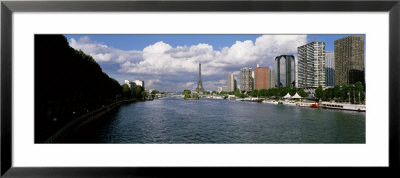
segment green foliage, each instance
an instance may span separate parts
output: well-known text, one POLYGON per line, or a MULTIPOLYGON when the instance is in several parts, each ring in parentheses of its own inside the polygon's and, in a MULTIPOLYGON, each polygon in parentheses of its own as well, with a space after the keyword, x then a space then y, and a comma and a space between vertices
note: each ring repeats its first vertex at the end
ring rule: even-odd
POLYGON ((193 95, 193 99, 194 99, 198 100, 199 98, 199 97, 198 93, 194 93, 193 95))
POLYGON ((183 91, 184 99, 190 99, 191 98, 190 93, 191 95, 191 91, 186 89, 183 91))
POLYGON ((258 91, 258 95, 261 97, 266 97, 267 95, 267 89, 262 89, 258 91))
POLYGON ((323 97, 323 93, 324 93, 323 89, 321 85, 319 85, 317 89, 315 91, 315 97, 319 99, 322 99, 323 97))
POLYGON ((147 92, 143 91, 142 90, 141 94, 140 94, 142 99, 146 98, 148 96, 147 92))
POLYGON ((156 94, 161 93, 157 90, 154 90, 150 93, 152 94, 156 94))
POLYGON ((250 92, 250 96, 255 97, 259 96, 258 95, 258 90, 254 90, 250 92))
POLYGON ((234 91, 234 95, 237 97, 240 97, 241 95, 241 93, 239 89, 238 89, 234 91))
POLYGON ((280 97, 279 90, 276 88, 271 88, 267 90, 267 97, 280 97))
POLYGON ((112 103, 120 99, 123 94, 123 87, 116 80, 111 78, 105 73, 102 70, 92 56, 86 54, 80 50, 76 50, 69 46, 67 39, 62 35, 35 35, 34 38, 35 47, 34 52, 35 56, 35 98, 39 98, 35 102, 35 141, 40 142, 59 129, 72 119, 87 112, 112 103), (57 122, 52 121, 57 116, 57 122))
POLYGON ((334 96, 335 91, 334 93, 334 88, 329 88, 324 91, 325 93, 325 98, 323 99, 329 99, 329 100, 333 99, 335 95, 334 96))
POLYGON ((143 100, 144 98, 142 92, 144 92, 144 89, 140 86, 136 86, 132 91, 132 96, 133 98, 143 100))
MULTIPOLYGON (((335 100, 339 102, 342 102, 361 103, 365 101, 365 94, 363 86, 361 82, 356 82, 358 83, 347 85, 341 85, 343 86, 337 85, 333 87, 335 88, 328 88, 324 90, 320 87, 319 87, 315 90, 315 94, 316 98, 321 99, 327 101, 331 100, 335 100)), ((299 90, 299 95, 301 95, 299 90)))
POLYGON ((302 97, 307 97, 308 95, 304 90, 303 88, 300 88, 298 92, 298 94, 302 97))
POLYGON ((131 91, 130 87, 126 84, 123 84, 122 87, 122 92, 124 97, 126 98, 130 98, 131 96, 131 91))

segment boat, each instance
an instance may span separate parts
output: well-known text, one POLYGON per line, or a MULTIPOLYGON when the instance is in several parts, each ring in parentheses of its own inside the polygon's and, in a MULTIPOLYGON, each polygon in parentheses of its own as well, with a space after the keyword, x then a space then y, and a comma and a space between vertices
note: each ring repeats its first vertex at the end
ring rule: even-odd
POLYGON ((309 103, 305 102, 301 102, 296 104, 298 105, 296 106, 311 108, 318 108, 318 104, 316 103, 309 103))
POLYGON ((338 103, 322 102, 322 107, 328 109, 332 109, 347 110, 363 112, 366 112, 366 106, 361 104, 352 104, 342 103, 338 103))
POLYGON ((297 105, 300 107, 312 107, 313 103, 314 104, 316 103, 301 102, 300 101, 297 105))
POLYGON ((318 104, 314 103, 309 106, 312 108, 318 108, 318 104))
POLYGON ((285 101, 281 103, 285 105, 295 106, 298 105, 294 102, 290 101, 285 101))
POLYGON ((278 103, 277 101, 269 100, 265 100, 261 102, 264 103, 275 104, 279 104, 278 103))

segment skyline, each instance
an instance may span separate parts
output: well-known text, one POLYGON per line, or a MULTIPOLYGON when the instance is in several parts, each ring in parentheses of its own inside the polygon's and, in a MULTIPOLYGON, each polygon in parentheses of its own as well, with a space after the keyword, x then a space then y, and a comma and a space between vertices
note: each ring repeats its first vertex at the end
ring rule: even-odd
POLYGON ((197 86, 198 74, 198 62, 202 62, 202 73, 203 85, 206 90, 217 90, 218 86, 227 86, 227 75, 232 73, 238 76, 241 67, 247 67, 255 68, 257 64, 263 67, 273 67, 275 57, 283 54, 294 55, 297 64, 297 47, 315 41, 321 41, 326 43, 326 51, 333 51, 334 40, 351 35, 232 35, 86 35, 82 35, 65 35, 71 47, 78 49, 93 57, 110 77, 114 78, 121 84, 126 80, 144 80, 147 88, 173 92, 182 91, 186 89, 194 90, 197 86))

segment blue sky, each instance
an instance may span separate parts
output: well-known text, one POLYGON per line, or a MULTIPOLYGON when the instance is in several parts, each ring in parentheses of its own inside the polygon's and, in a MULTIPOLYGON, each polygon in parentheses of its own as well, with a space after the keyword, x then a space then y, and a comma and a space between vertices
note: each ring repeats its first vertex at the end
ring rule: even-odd
MULTIPOLYGON (((195 45, 201 43, 207 43, 213 45, 215 49, 222 49, 223 47, 230 46, 238 41, 250 40, 255 41, 255 39, 262 35, 177 35, 135 35, 84 35, 80 34, 78 35, 65 35, 68 39, 73 38, 78 39, 84 36, 89 36, 93 40, 102 43, 106 44, 112 47, 124 50, 141 50, 145 47, 155 43, 159 41, 163 41, 175 47, 179 45, 195 45)), ((325 42, 326 47, 326 51, 334 51, 334 40, 349 36, 348 34, 337 34, 323 35, 317 34, 319 35, 307 35, 307 42, 317 41, 321 41, 325 42)))
POLYGON ((237 75, 241 67, 250 67, 254 68, 258 63, 261 66, 272 67, 275 56, 286 54, 297 56, 297 47, 313 41, 320 41, 325 42, 326 47, 326 51, 334 51, 334 40, 347 36, 349 35, 240 35, 134 35, 94 35, 80 34, 78 35, 65 35, 72 47, 83 50, 87 54, 92 55, 106 73, 111 77, 116 78, 121 84, 125 79, 132 80, 144 80, 146 86, 160 90, 167 91, 181 91, 184 89, 189 89, 194 90, 197 80, 197 63, 201 60, 203 68, 203 84, 207 90, 216 90, 218 86, 222 86, 226 85, 226 80, 229 73, 237 75))

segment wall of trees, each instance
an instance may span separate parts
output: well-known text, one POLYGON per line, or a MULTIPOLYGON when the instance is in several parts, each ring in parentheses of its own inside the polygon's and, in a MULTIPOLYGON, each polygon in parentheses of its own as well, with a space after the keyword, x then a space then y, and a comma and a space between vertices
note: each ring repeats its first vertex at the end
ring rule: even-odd
POLYGON ((112 103, 118 100, 122 97, 122 87, 116 80, 109 77, 101 68, 91 56, 87 55, 80 50, 76 50, 69 46, 67 39, 62 35, 35 35, 35 70, 34 75, 35 85, 35 142, 42 142, 60 128, 71 120, 83 114, 112 103))

